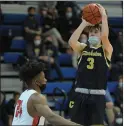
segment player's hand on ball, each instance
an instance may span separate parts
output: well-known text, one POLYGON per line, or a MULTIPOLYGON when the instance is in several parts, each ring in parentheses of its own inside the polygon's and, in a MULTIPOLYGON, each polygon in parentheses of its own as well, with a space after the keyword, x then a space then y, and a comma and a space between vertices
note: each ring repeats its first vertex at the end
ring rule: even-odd
POLYGON ((102 16, 105 15, 106 15, 106 13, 105 9, 102 5, 98 4, 97 5, 102 16))
POLYGON ((83 18, 82 16, 82 22, 85 23, 86 26, 94 26, 94 25, 88 22, 84 19, 83 18))

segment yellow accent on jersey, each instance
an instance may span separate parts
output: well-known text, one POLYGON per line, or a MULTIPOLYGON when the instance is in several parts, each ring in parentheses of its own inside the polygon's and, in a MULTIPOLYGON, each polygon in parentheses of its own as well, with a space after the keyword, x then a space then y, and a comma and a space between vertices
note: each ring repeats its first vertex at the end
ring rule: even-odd
POLYGON ((87 65, 87 69, 93 69, 94 67, 94 58, 89 58, 91 57, 87 58, 87 61, 90 63, 87 65))

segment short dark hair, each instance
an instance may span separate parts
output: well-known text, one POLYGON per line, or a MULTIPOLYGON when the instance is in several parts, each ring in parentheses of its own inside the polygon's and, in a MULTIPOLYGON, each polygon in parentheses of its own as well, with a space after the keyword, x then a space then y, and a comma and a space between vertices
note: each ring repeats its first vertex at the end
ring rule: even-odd
POLYGON ((28 10, 28 12, 33 9, 36 10, 35 7, 29 7, 28 10))
POLYGON ((34 60, 30 60, 26 62, 20 69, 19 76, 21 81, 28 83, 26 82, 29 81, 30 81, 37 75, 41 72, 43 72, 45 70, 45 66, 44 63, 40 62, 42 61, 34 60))

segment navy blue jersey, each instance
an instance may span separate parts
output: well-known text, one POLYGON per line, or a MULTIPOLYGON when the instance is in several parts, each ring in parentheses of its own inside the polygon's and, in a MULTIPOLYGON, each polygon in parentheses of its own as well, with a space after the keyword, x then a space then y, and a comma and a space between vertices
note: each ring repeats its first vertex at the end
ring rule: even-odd
POLYGON ((76 87, 92 89, 106 89, 107 81, 107 73, 109 68, 110 62, 105 56, 104 51, 102 45, 97 48, 93 48, 92 46, 92 48, 88 46, 87 45, 81 53, 80 57, 78 59, 78 67, 76 80, 75 85, 76 83, 76 87))

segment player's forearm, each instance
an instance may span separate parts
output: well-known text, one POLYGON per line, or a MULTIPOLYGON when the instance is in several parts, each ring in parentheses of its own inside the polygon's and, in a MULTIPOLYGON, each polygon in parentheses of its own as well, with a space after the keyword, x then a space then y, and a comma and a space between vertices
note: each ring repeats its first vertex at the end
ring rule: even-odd
POLYGON ((104 49, 106 52, 105 53, 107 54, 105 54, 108 59, 111 60, 111 57, 113 50, 112 44, 111 46, 108 36, 109 32, 108 24, 108 20, 107 16, 105 12, 103 12, 102 17, 102 33, 101 38, 104 49))
POLYGON ((48 121, 52 124, 57 126, 61 125, 65 126, 63 125, 68 126, 70 126, 68 125, 73 126, 82 126, 80 125, 65 119, 62 117, 54 113, 53 115, 48 118, 48 121))
POLYGON ((69 40, 69 44, 73 42, 75 42, 73 43, 77 42, 80 36, 80 35, 84 29, 87 25, 86 22, 83 21, 79 26, 74 32, 71 36, 69 40))
POLYGON ((108 38, 109 31, 108 24, 108 19, 106 14, 104 13, 102 16, 102 37, 107 37, 108 38))

